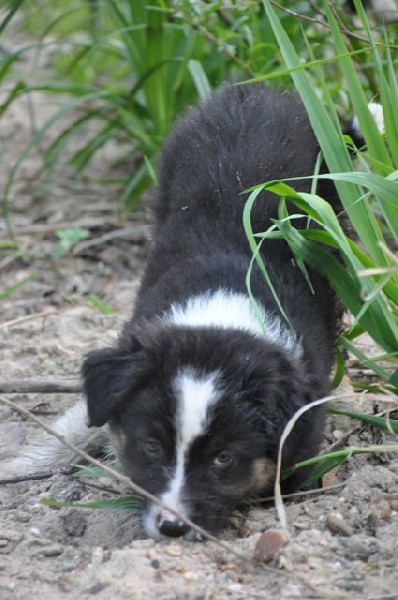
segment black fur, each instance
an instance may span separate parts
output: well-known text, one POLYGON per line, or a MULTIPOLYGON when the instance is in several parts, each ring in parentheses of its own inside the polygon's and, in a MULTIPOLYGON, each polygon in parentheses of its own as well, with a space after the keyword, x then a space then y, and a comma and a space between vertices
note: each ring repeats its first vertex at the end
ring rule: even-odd
MULTIPOLYGON (((108 421, 119 439, 120 458, 130 478, 154 494, 163 495, 175 466, 176 402, 170 382, 183 365, 205 374, 220 371, 220 395, 206 434, 194 441, 187 460, 183 495, 189 518, 212 531, 218 531, 238 501, 250 493, 267 492, 254 484, 254 464, 263 458, 275 463, 281 431, 297 409, 328 392, 339 320, 338 302, 326 281, 315 272, 309 271, 314 294, 298 269, 286 244, 279 240, 264 242, 261 252, 278 296, 302 347, 302 357, 298 361, 282 345, 236 329, 178 327, 161 320, 172 304, 184 304, 190 297, 220 288, 246 295, 245 276, 252 256, 242 227, 242 212, 247 196, 241 193, 250 186, 270 180, 312 175, 320 151, 302 103, 294 93, 273 91, 258 85, 227 87, 180 119, 165 143, 160 164, 154 241, 132 319, 126 324, 115 347, 92 352, 83 363, 83 374, 91 425, 101 426, 108 421)), ((284 448, 283 467, 288 467, 316 452, 321 435, 323 412, 321 408, 308 411, 297 423, 284 448)), ((252 211, 253 230, 265 231, 277 215, 277 196, 263 191, 252 211)), ((275 301, 259 270, 253 269, 252 292, 268 313, 281 316, 275 301)), ((318 191, 339 212, 340 206, 333 184, 323 181, 318 191)), ((301 475, 298 471, 285 482, 285 490, 295 488, 301 475)), ((297 191, 309 191, 311 183, 304 179, 294 184, 297 191)), ((150 508, 143 503, 144 516, 150 508)), ((273 484, 268 477, 266 488, 273 484)))

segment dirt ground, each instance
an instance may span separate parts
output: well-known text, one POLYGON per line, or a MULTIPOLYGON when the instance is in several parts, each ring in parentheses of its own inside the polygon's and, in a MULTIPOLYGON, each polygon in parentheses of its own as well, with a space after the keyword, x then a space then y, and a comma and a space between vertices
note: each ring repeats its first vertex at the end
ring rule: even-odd
MULTIPOLYGON (((146 539, 133 512, 49 507, 40 503, 42 497, 66 501, 84 501, 110 497, 108 480, 78 480, 70 474, 58 473, 41 480, 30 480, 0 485, 0 599, 5 600, 30 600, 36 597, 46 598, 180 600, 299 598, 328 598, 382 600, 398 598, 398 457, 363 455, 355 457, 323 483, 332 489, 300 497, 285 505, 289 530, 288 541, 277 557, 267 565, 252 561, 256 543, 263 531, 280 528, 274 507, 253 506, 236 514, 221 538, 243 557, 239 558, 213 542, 155 541, 146 539)), ((83 354, 108 342, 116 333, 122 320, 129 315, 147 252, 148 218, 145 202, 137 212, 123 222, 115 212, 116 187, 99 185, 95 180, 115 177, 114 162, 120 150, 114 145, 100 151, 84 180, 76 180, 66 162, 57 167, 50 182, 43 181, 41 148, 36 148, 19 169, 10 200, 11 220, 20 253, 0 256, 0 292, 31 274, 32 279, 0 303, 0 380, 36 378, 50 380, 77 379, 83 354), (57 244, 56 229, 77 226, 87 228, 91 235, 63 258, 54 258, 57 244), (103 315, 84 298, 88 294, 99 294, 115 311, 114 315, 103 315)), ((0 121, 0 189, 4 188, 7 175, 29 139, 33 127, 38 127, 62 102, 38 93, 28 100, 20 98, 0 121)), ((0 461, 38 434, 38 426, 0 405, 0 461)), ((0 394, 50 422, 78 399, 77 394, 0 394)), ((325 437, 326 447, 343 439, 351 445, 374 443, 374 432, 358 428, 347 420, 335 417, 328 420, 325 437)), ((51 52, 43 56, 27 57, 16 66, 24 76, 51 67, 51 52)), ((350 400, 352 406, 361 401, 370 411, 377 398, 361 399, 357 395, 350 400)), ((15 49, 22 40, 16 34, 10 42, 15 49)), ((84 144, 89 132, 85 131, 75 144, 84 144)), ((4 222, 1 226, 1 240, 8 238, 4 222)), ((55 134, 58 126, 47 134, 47 141, 55 134)))

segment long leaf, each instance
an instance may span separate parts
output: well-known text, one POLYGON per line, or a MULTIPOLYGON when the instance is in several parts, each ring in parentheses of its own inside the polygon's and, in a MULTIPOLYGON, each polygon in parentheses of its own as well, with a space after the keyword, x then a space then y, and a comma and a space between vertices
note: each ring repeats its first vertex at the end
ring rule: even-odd
POLYGON ((41 498, 41 504, 54 507, 61 508, 65 507, 74 508, 118 510, 123 510, 134 511, 137 507, 137 501, 130 496, 122 496, 111 499, 108 499, 85 502, 69 502, 59 501, 49 498, 41 498))
POLYGON ((328 409, 329 414, 343 415, 360 421, 365 423, 379 428, 387 432, 393 432, 398 435, 398 420, 394 419, 388 419, 383 417, 379 417, 372 415, 337 409, 328 409))

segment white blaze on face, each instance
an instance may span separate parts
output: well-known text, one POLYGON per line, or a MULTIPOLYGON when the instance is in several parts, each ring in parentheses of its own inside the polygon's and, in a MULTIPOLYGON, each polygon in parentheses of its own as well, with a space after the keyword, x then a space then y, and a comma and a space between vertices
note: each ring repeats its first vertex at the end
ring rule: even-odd
MULTIPOLYGON (((186 514, 188 507, 184 507, 184 502, 181 497, 181 493, 184 486, 186 475, 186 466, 189 450, 197 437, 206 434, 209 412, 219 398, 220 393, 217 389, 218 372, 205 375, 200 375, 190 368, 186 368, 179 371, 173 383, 173 387, 176 398, 176 465, 174 474, 168 489, 160 498, 169 506, 186 514)), ((147 532, 151 537, 159 537, 159 532, 155 526, 159 515, 166 520, 173 518, 173 514, 163 510, 158 505, 153 505, 144 520, 144 524, 147 532)))
POLYGON ((173 506, 180 505, 180 493, 184 483, 186 461, 189 450, 196 437, 206 434, 208 412, 220 396, 216 389, 217 372, 202 377, 190 369, 184 369, 178 374, 174 382, 174 388, 177 400, 176 417, 176 471, 168 492, 163 497, 164 501, 173 506))

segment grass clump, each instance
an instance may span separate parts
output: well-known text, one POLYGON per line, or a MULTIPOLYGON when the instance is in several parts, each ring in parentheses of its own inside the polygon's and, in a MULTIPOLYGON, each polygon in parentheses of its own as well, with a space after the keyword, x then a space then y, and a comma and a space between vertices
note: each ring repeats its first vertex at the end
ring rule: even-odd
POLYGON ((364 29, 368 36, 366 51, 372 61, 372 74, 378 85, 385 118, 385 133, 380 133, 368 108, 366 94, 336 17, 328 2, 323 3, 337 55, 335 61, 343 73, 345 90, 366 139, 366 151, 356 150, 356 157, 360 164, 360 172, 355 168, 340 127, 335 105, 322 71, 316 66, 303 66, 300 59, 269 2, 263 0, 264 9, 270 21, 286 66, 306 107, 330 175, 313 175, 313 194, 295 193, 294 182, 268 182, 264 186, 280 196, 279 218, 268 231, 254 236, 250 227, 250 209, 259 191, 253 191, 245 212, 245 224, 256 259, 260 260, 256 250, 267 237, 284 237, 289 244, 298 264, 305 270, 306 263, 320 271, 327 278, 353 317, 353 325, 340 339, 341 346, 347 348, 374 370, 386 386, 396 391, 398 371, 398 261, 395 252, 398 245, 398 155, 396 151, 396 121, 391 108, 398 105, 398 94, 393 61, 388 43, 376 44, 360 2, 355 3, 364 29), (338 190, 344 210, 355 233, 355 241, 348 238, 327 202, 316 194, 316 181, 323 176, 333 180, 338 190), (355 347, 354 340, 365 331, 375 340, 382 350, 379 357, 366 357, 355 347), (299 231, 294 225, 295 215, 287 213, 287 199, 317 225, 317 229, 299 231), (319 242, 338 250, 338 258, 327 251, 319 242))

